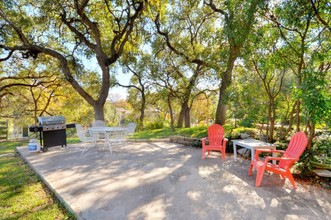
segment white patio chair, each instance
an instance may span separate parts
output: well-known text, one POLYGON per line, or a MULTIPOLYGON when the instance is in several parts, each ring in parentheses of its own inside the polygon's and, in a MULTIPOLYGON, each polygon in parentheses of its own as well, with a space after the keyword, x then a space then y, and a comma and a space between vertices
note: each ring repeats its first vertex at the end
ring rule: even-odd
MULTIPOLYGON (((82 150, 82 154, 83 154, 87 151, 89 147, 94 147, 96 144, 97 140, 98 139, 90 135, 90 133, 84 130, 81 124, 75 124, 76 129, 78 137, 79 137, 80 141, 84 143, 84 146, 82 150)), ((78 144, 76 147, 76 150, 80 148, 80 147, 78 144)))
MULTIPOLYGON (((125 130, 121 131, 117 131, 107 132, 105 135, 105 141, 101 148, 99 149, 103 150, 107 148, 108 148, 110 153, 112 154, 113 145, 114 146, 118 146, 125 143, 127 138, 127 131, 125 130)), ((124 144, 124 149, 125 147, 125 145, 124 144)))
MULTIPOLYGON (((92 127, 105 127, 106 125, 105 121, 101 120, 97 120, 92 123, 92 127)), ((95 137, 100 140, 103 140, 104 141, 106 137, 104 133, 93 133, 95 134, 91 134, 95 137)))
POLYGON ((101 120, 97 120, 92 123, 92 127, 105 127, 106 126, 105 121, 101 120))
POLYGON ((127 127, 127 131, 128 135, 132 135, 135 131, 137 125, 134 123, 128 123, 127 127))
POLYGON ((126 130, 119 132, 115 132, 111 134, 109 140, 111 145, 118 145, 122 144, 122 147, 126 150, 127 141, 130 136, 134 133, 137 125, 134 123, 128 123, 126 127, 126 130))

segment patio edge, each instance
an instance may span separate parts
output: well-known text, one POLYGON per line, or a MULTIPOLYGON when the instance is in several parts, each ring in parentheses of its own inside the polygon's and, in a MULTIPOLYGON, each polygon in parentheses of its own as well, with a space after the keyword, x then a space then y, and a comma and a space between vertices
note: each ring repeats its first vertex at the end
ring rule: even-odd
POLYGON ((70 213, 74 215, 76 219, 80 219, 79 217, 70 206, 56 191, 48 182, 35 168, 29 161, 25 159, 23 155, 20 153, 19 148, 23 148, 26 146, 18 146, 14 149, 16 150, 16 154, 19 155, 19 156, 23 161, 29 165, 29 166, 38 176, 47 187, 56 197, 60 202, 70 213))

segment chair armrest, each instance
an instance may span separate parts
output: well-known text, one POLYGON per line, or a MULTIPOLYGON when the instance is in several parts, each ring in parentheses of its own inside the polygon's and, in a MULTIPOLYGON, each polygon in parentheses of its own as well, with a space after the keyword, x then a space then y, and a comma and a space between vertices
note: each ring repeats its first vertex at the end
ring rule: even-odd
POLYGON ((284 150, 280 150, 266 149, 260 148, 262 149, 256 149, 256 153, 266 152, 275 153, 284 153, 285 151, 284 150))
POLYGON ((267 156, 265 159, 265 161, 276 160, 281 161, 279 160, 292 161, 296 161, 299 159, 295 158, 288 157, 284 158, 286 157, 273 157, 267 156))
POLYGON ((206 145, 206 141, 209 139, 206 137, 201 139, 200 139, 202 143, 202 146, 205 146, 206 145))
POLYGON ((266 165, 270 162, 268 161, 285 161, 283 160, 288 161, 294 161, 294 162, 298 160, 297 158, 292 158, 288 157, 290 158, 277 157, 273 157, 267 156, 264 161, 264 163, 263 161, 264 166, 268 166, 266 165))
POLYGON ((282 153, 286 152, 284 150, 280 150, 266 149, 256 149, 255 156, 254 155, 254 160, 258 160, 259 158, 259 154, 263 152, 266 153, 282 153))
POLYGON ((222 143, 223 146, 226 147, 226 142, 227 144, 228 140, 227 138, 223 138, 222 143))
POLYGON ((266 149, 256 149, 255 155, 258 157, 260 153, 263 153, 261 152, 266 153, 284 153, 285 151, 284 150, 280 150, 266 149))

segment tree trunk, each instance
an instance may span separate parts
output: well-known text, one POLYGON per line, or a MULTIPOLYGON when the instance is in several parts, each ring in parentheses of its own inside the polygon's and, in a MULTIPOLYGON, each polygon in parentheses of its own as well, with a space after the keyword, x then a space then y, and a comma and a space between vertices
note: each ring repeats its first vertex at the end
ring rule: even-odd
POLYGON ((95 120, 102 120, 103 122, 104 118, 104 105, 93 104, 95 105, 93 105, 94 113, 95 120))
POLYGON ((224 125, 226 120, 226 109, 227 107, 224 100, 222 100, 221 96, 221 92, 219 98, 219 103, 217 107, 216 114, 215 123, 217 124, 224 125))
POLYGON ((182 128, 185 120, 185 127, 190 127, 190 120, 187 120, 187 117, 190 117, 189 114, 190 116, 189 110, 190 112, 188 105, 188 100, 184 100, 184 102, 182 104, 180 113, 178 119, 177 126, 178 128, 182 128), (186 124, 189 123, 189 125, 186 124), (187 115, 188 113, 188 116, 187 115))
POLYGON ((274 100, 271 100, 270 103, 270 119, 269 117, 270 125, 270 135, 269 142, 273 142, 274 141, 274 137, 275 123, 275 111, 274 100))
POLYGON ((146 98, 144 92, 142 92, 142 100, 140 112, 139 124, 139 128, 141 128, 141 130, 144 126, 144 118, 145 112, 146 98))
POLYGON ((168 97, 167 102, 168 100, 168 106, 170 114, 170 123, 171 131, 174 132, 175 132, 174 120, 172 107, 171 104, 171 99, 169 94, 168 97))
POLYGON ((288 117, 285 118, 285 121, 289 120, 288 127, 283 133, 283 129, 280 130, 282 131, 279 139, 281 140, 285 140, 287 135, 288 135, 292 128, 294 119, 294 115, 296 110, 296 103, 294 103, 294 104, 288 116, 288 117))
POLYGON ((177 128, 182 128, 183 126, 184 118, 186 109, 185 108, 185 104, 183 103, 181 107, 181 110, 179 114, 177 124, 177 128))
POLYGON ((190 128, 190 109, 192 108, 187 107, 186 111, 185 112, 185 128, 190 128))
POLYGON ((225 16, 225 23, 227 31, 228 42, 230 46, 228 51, 227 66, 221 77, 222 81, 219 91, 220 91, 218 104, 216 112, 215 123, 219 124, 224 125, 226 120, 226 108, 228 88, 231 84, 232 72, 234 67, 234 63, 240 54, 240 50, 243 46, 248 37, 254 22, 255 18, 255 14, 259 1, 252 1, 248 8, 246 16, 238 17, 237 16, 237 20, 242 19, 243 23, 239 26, 235 25, 234 19, 235 20, 234 16, 237 12, 233 11, 229 14, 226 13, 222 10, 218 10, 211 0, 209 3, 205 0, 204 3, 210 6, 213 11, 220 13, 225 16), (242 30, 246 30, 240 33, 238 33, 242 30))
POLYGON ((300 123, 301 125, 300 117, 300 113, 301 109, 300 106, 301 104, 299 100, 296 102, 297 107, 296 108, 297 112, 296 113, 296 131, 299 132, 300 130, 300 123))
POLYGON ((215 123, 217 124, 224 125, 226 120, 226 108, 228 92, 227 90, 228 88, 231 84, 232 72, 234 67, 234 63, 239 54, 239 47, 232 47, 229 52, 229 56, 227 64, 227 68, 225 72, 222 73, 222 82, 219 91, 219 98, 217 107, 216 112, 215 123))
POLYGON ((308 135, 308 140, 307 149, 311 149, 312 145, 312 142, 315 135, 315 124, 310 120, 308 120, 307 125, 309 134, 308 135))
POLYGON ((268 109, 267 124, 267 128, 266 132, 268 139, 268 141, 271 141, 271 116, 272 118, 271 113, 272 115, 271 111, 272 113, 271 106, 271 100, 269 99, 268 109))
POLYGON ((199 75, 201 69, 199 68, 202 66, 198 65, 193 75, 190 79, 189 84, 186 89, 185 91, 183 103, 182 103, 177 125, 178 128, 182 128, 183 127, 183 123, 185 120, 185 127, 190 127, 190 112, 189 101, 192 91, 193 86, 194 86, 197 79, 199 75))

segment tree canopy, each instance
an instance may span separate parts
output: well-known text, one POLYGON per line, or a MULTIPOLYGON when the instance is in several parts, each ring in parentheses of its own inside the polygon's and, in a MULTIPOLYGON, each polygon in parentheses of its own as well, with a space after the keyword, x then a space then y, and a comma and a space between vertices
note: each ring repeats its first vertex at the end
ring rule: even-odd
MULTIPOLYGON (((87 115, 94 113, 94 119, 105 120, 105 104, 109 96, 109 89, 114 86, 121 86, 129 90, 128 104, 131 104, 132 112, 131 118, 138 121, 141 129, 151 121, 150 115, 158 114, 155 121, 168 120, 172 129, 179 127, 189 127, 193 124, 207 123, 211 120, 219 124, 225 124, 230 117, 248 126, 252 126, 252 122, 268 125, 267 134, 272 142, 275 137, 284 138, 293 129, 306 131, 312 140, 317 126, 330 125, 330 62, 331 48, 330 35, 331 7, 329 2, 324 0, 314 1, 299 0, 295 1, 233 0, 226 1, 200 0, 179 1, 135 0, 116 1, 104 0, 45 1, 29 0, 16 1, 1 1, 0 6, 0 71, 0 103, 3 110, 19 97, 26 107, 24 112, 19 105, 15 106, 15 114, 26 114, 32 121, 39 115, 68 114, 73 112, 64 108, 56 111, 56 106, 65 106, 77 109, 84 106, 76 119, 81 120, 87 115), (119 82, 118 75, 120 71, 131 76, 131 81, 125 85, 119 82), (283 128, 275 134, 276 124, 283 128)), ((3 111, 3 115, 13 115, 13 111, 8 109, 8 114, 3 111)))

